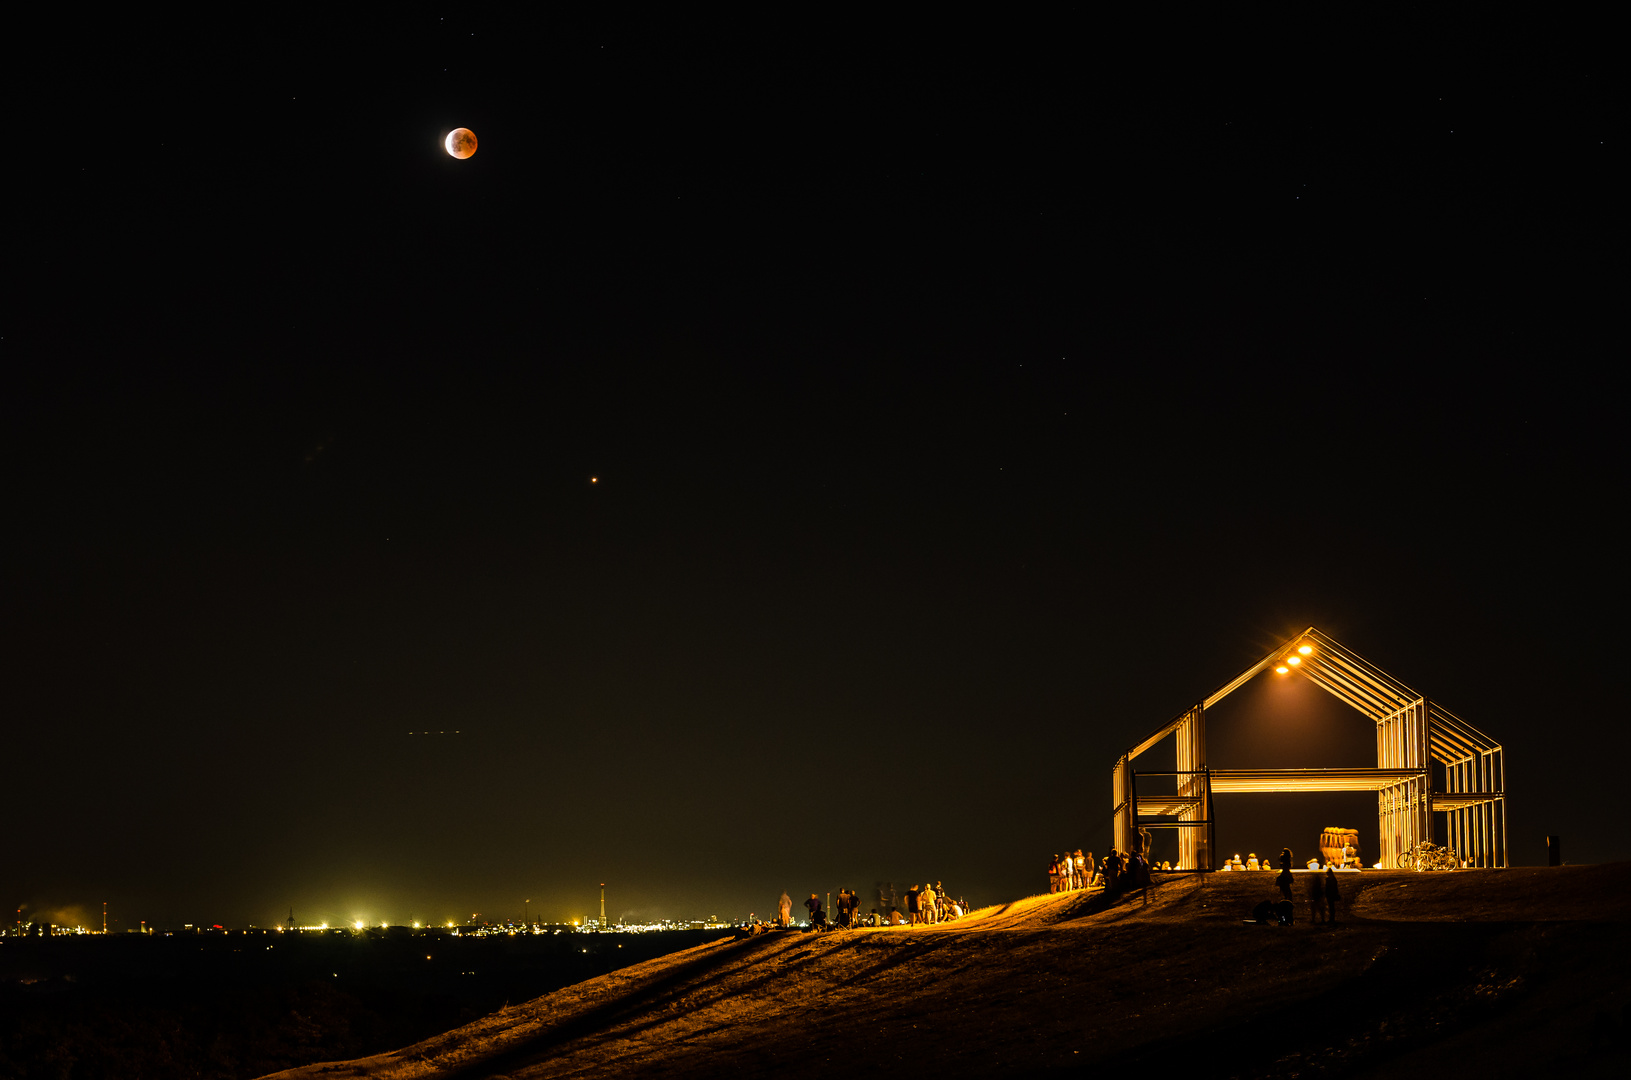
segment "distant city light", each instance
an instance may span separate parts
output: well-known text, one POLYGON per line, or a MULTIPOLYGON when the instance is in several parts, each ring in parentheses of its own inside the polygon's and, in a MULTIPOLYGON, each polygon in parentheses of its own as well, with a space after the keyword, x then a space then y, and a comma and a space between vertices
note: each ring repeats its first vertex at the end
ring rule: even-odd
POLYGON ((357 920, 354 925, 355 925, 355 929, 360 930, 364 929, 365 925, 363 921, 357 920))

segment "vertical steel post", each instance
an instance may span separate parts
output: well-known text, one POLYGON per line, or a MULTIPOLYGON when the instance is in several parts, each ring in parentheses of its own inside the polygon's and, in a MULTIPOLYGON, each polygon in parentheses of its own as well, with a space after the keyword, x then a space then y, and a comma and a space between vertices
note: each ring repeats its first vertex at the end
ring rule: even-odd
POLYGON ((1127 802, 1129 794, 1130 759, 1124 754, 1115 765, 1113 772, 1113 823, 1112 846, 1121 851, 1127 850, 1128 843, 1130 810, 1127 802))

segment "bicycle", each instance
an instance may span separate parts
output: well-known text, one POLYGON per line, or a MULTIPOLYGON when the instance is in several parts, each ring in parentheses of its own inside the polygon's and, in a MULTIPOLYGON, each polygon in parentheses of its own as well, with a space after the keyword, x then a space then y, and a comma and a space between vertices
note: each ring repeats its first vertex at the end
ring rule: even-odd
POLYGON ((1459 859, 1454 851, 1424 840, 1397 858, 1397 868, 1416 871, 1434 871, 1453 870, 1459 868, 1459 859))

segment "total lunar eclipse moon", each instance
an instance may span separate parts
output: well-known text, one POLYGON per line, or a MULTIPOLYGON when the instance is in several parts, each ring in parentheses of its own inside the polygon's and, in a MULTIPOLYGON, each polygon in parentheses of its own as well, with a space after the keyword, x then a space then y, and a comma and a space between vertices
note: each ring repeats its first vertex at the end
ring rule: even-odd
POLYGON ((467 128, 460 127, 447 134, 444 144, 447 153, 453 157, 461 160, 470 158, 477 150, 477 139, 473 132, 467 128))

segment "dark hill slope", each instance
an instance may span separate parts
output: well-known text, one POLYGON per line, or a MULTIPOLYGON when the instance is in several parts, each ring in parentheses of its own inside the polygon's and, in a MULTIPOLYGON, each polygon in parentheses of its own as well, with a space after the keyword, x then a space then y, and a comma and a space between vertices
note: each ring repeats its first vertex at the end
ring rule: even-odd
POLYGON ((401 1051, 355 1062, 305 1067, 279 1077, 427 1078, 629 1076, 841 1076, 906 1069, 936 1076, 1101 1074, 1104 1069, 1228 1076, 1631 1074, 1625 1025, 1631 951, 1631 863, 1608 866, 1421 874, 1370 872, 1343 877, 1347 902, 1337 926, 1265 927, 1240 922, 1255 901, 1274 895, 1270 874, 1252 873, 1168 878, 1152 889, 1147 908, 1135 898, 1111 905, 1076 894, 1028 898, 946 926, 812 935, 791 932, 696 948, 564 989, 401 1051))

